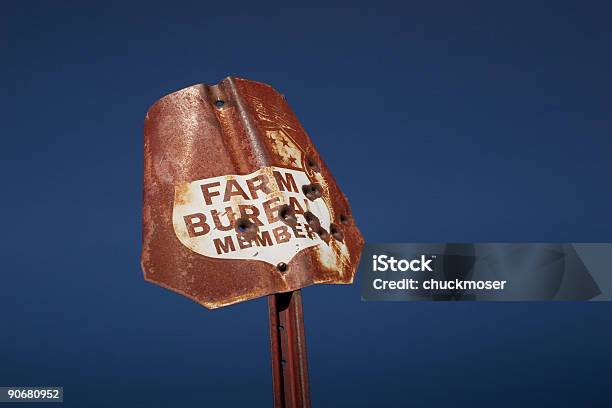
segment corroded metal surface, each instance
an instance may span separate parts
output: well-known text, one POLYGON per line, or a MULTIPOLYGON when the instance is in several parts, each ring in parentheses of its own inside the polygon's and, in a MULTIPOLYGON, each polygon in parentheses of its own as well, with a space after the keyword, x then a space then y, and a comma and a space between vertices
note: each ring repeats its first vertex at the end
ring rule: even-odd
POLYGON ((216 85, 194 85, 161 98, 148 110, 144 125, 144 185, 142 266, 146 280, 180 293, 211 309, 274 293, 290 292, 315 283, 352 283, 364 240, 354 223, 348 202, 283 96, 268 85, 238 78, 228 77, 216 85))
POLYGON ((307 358, 301 297, 301 291, 276 294, 268 297, 270 332, 271 360, 272 364, 274 408, 292 407, 311 407, 310 401, 307 358))

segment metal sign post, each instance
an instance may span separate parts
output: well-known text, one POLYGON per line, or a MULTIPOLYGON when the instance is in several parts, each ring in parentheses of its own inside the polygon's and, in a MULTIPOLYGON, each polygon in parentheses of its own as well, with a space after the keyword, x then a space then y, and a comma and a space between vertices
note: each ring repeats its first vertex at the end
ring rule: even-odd
POLYGON ((301 298, 301 290, 273 295, 268 296, 269 310, 271 355, 272 363, 274 400, 275 407, 310 407, 309 389, 306 347, 301 298))
POLYGON ((239 78, 228 77, 216 85, 194 85, 161 98, 147 112, 144 125, 143 246, 141 261, 146 280, 179 293, 211 309, 269 295, 269 306, 274 398, 275 407, 306 407, 310 405, 306 354, 300 289, 311 284, 351 284, 353 280, 364 241, 353 220, 348 202, 284 97, 268 85, 239 78))

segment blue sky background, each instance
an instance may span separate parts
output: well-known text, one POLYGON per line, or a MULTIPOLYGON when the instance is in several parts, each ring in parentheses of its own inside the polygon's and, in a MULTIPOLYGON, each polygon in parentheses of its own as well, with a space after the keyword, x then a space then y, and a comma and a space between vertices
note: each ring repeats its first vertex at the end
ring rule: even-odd
MULTIPOLYGON (((230 74, 269 83, 285 94, 351 203, 357 222, 368 242, 517 241, 612 242, 611 192, 612 110, 612 5, 608 2, 465 2, 435 1, 346 3, 342 6, 252 2, 9 2, 0 13, 0 73, 2 214, 0 304, 0 385, 64 385, 66 407, 270 406, 271 394, 266 304, 263 299, 213 311, 144 281, 139 267, 142 166, 142 123, 147 108, 161 96, 196 83, 215 83, 230 74)), ((412 406, 505 407, 611 406, 612 334, 609 303, 361 303, 358 285, 313 287, 303 290, 313 406, 326 407, 412 406)))

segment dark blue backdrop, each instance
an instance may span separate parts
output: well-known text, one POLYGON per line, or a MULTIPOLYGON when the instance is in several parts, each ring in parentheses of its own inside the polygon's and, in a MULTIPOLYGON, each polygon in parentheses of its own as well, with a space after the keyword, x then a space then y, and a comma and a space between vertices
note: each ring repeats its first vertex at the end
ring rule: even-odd
MULTIPOLYGON (((359 226, 368 241, 611 241, 612 55, 610 2, 407 2, 384 5, 380 2, 321 8, 227 2, 149 2, 136 5, 106 1, 93 7, 82 2, 3 2, 0 20, 2 225, 0 303, 0 385, 64 385, 66 407, 271 405, 266 303, 258 300, 211 312, 184 298, 143 281, 139 266, 143 117, 150 104, 167 93, 200 82, 214 83, 231 74, 269 83, 285 94, 350 200, 359 226)), ((358 285, 310 287, 304 293, 313 405, 333 407, 409 406, 506 407, 610 406, 612 357, 611 303, 527 303, 505 304, 361 303, 358 285)))

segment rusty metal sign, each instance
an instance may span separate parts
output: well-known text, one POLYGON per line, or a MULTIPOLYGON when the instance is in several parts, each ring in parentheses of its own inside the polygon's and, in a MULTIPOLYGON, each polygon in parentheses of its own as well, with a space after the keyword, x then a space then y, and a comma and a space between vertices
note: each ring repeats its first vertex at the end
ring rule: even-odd
POLYGON ((354 223, 348 202, 283 96, 268 85, 243 79, 228 77, 216 85, 194 85, 161 98, 147 112, 144 125, 144 189, 142 266, 146 280, 180 293, 211 309, 266 295, 294 291, 311 284, 324 283, 333 284, 352 283, 363 243, 363 238, 354 223))

